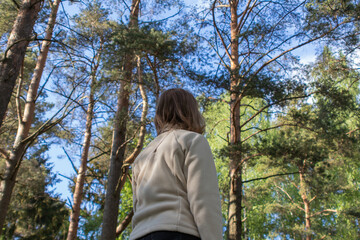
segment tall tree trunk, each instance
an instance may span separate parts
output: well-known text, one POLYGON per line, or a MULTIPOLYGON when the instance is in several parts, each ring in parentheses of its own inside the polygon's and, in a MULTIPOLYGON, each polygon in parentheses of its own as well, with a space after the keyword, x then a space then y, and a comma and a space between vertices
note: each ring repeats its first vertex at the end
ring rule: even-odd
POLYGON ((22 3, 8 40, 7 47, 4 57, 0 63, 0 127, 1 127, 6 114, 7 107, 14 89, 15 83, 17 78, 19 74, 22 63, 25 56, 26 49, 30 41, 34 25, 42 4, 43 0, 24 0, 22 3))
POLYGON ((238 25, 238 14, 237 16, 238 1, 229 1, 231 16, 231 21, 230 25, 231 33, 231 56, 230 60, 231 64, 230 66, 231 70, 230 75, 230 138, 230 164, 229 168, 230 182, 229 200, 228 221, 228 240, 238 240, 242 238, 242 223, 241 219, 242 215, 242 166, 240 165, 241 155, 241 151, 240 147, 241 142, 240 119, 240 108, 239 83, 240 79, 239 74, 239 49, 237 25, 238 25))
POLYGON ((86 123, 84 140, 81 158, 81 163, 78 172, 73 199, 72 211, 70 217, 70 223, 67 238, 67 240, 76 240, 81 207, 80 209, 83 195, 83 190, 86 176, 88 157, 90 146, 92 134, 92 123, 94 112, 94 107, 95 103, 94 96, 96 84, 96 76, 97 70, 99 66, 103 43, 101 40, 99 51, 95 58, 96 63, 92 71, 89 99, 89 103, 88 108, 86 114, 86 123))
MULTIPOLYGON (((110 159, 110 163, 107 187, 106 191, 104 212, 103 217, 102 234, 101 239, 106 240, 112 240, 116 239, 116 230, 120 199, 120 188, 117 186, 121 179, 123 160, 124 162, 125 145, 127 126, 129 102, 131 87, 132 71, 134 67, 134 54, 129 53, 125 56, 124 63, 124 78, 121 82, 119 93, 114 125, 112 144, 112 149, 110 159)), ((138 17, 140 0, 132 0, 130 16, 129 29, 138 27, 138 17)))
POLYGON ((304 171, 302 168, 299 172, 300 182, 300 191, 301 197, 303 201, 305 214, 305 227, 306 235, 305 239, 307 240, 311 240, 311 232, 310 234, 311 228, 311 224, 310 215, 311 217, 310 202, 307 193, 307 187, 306 187, 304 171))
MULTIPOLYGON (((35 103, 40 81, 46 61, 47 56, 50 45, 50 42, 44 40, 42 43, 41 49, 30 84, 27 94, 26 104, 25 105, 23 118, 19 122, 19 126, 13 147, 9 158, 6 162, 6 166, 4 178, 1 182, 0 187, 0 236, 2 231, 2 227, 4 223, 13 190, 15 183, 17 172, 26 149, 26 142, 22 141, 28 136, 33 119, 35 110, 35 103)), ((46 31, 45 39, 51 39, 59 4, 61 0, 54 0, 46 31)))
POLYGON ((91 88, 89 98, 89 103, 87 111, 86 122, 86 126, 84 140, 82 153, 81 158, 81 163, 78 172, 73 199, 72 211, 70 217, 70 222, 69 229, 67 237, 67 240, 71 240, 76 239, 79 219, 80 213, 80 206, 82 201, 83 189, 86 175, 87 167, 88 155, 90 146, 93 114, 94 105, 95 105, 93 89, 94 85, 94 78, 91 84, 91 88))
MULTIPOLYGON (((127 178, 128 168, 134 161, 141 151, 142 150, 146 132, 146 122, 148 107, 148 101, 144 85, 143 84, 141 65, 141 59, 142 58, 138 57, 137 65, 138 75, 139 87, 140 93, 142 97, 142 106, 143 104, 141 118, 140 122, 141 126, 139 132, 139 136, 137 145, 134 150, 126 159, 123 166, 127 170, 125 170, 120 183, 118 186, 121 192, 127 178)), ((119 237, 120 235, 126 228, 131 221, 134 213, 132 209, 131 211, 125 218, 117 227, 116 232, 116 237, 119 237)))

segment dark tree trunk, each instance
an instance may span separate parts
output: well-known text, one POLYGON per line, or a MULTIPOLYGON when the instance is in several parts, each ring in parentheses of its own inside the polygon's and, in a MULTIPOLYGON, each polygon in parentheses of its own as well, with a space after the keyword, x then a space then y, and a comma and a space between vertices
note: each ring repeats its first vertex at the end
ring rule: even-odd
POLYGON ((34 25, 42 4, 43 0, 24 0, 22 3, 8 40, 7 47, 5 52, 4 57, 0 63, 0 127, 1 127, 6 114, 8 104, 12 95, 16 80, 19 74, 22 63, 25 55, 26 49, 30 41, 34 25))
MULTIPOLYGON (((110 163, 107 187, 106 191, 104 213, 103 217, 102 234, 101 239, 106 240, 115 240, 120 199, 120 187, 118 187, 122 174, 122 168, 124 160, 125 146, 129 105, 129 100, 131 87, 132 71, 135 65, 134 66, 135 55, 130 53, 125 56, 124 63, 124 78, 121 82, 118 98, 117 109, 114 126, 112 144, 112 149, 110 159, 110 163)), ((138 19, 140 0, 133 0, 130 15, 129 28, 136 28, 138 25, 138 19)))

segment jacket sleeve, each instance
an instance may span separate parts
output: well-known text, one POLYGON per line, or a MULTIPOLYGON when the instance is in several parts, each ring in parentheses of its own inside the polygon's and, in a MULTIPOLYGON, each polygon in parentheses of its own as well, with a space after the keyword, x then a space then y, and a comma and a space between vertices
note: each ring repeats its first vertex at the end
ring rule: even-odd
POLYGON ((202 240, 218 240, 222 239, 222 217, 220 197, 217 176, 216 170, 211 150, 207 141, 202 135, 196 133, 196 136, 191 139, 188 150, 185 156, 184 173, 187 180, 187 188, 188 200, 190 204, 190 208, 202 240))

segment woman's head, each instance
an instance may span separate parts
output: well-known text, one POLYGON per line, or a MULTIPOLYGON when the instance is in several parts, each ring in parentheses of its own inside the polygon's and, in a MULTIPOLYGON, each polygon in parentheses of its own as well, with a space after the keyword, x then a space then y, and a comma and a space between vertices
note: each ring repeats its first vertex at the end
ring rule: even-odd
POLYGON ((159 134, 168 130, 173 129, 182 129, 192 131, 199 133, 203 133, 205 128, 205 122, 202 116, 199 111, 197 102, 193 95, 189 92, 185 90, 179 88, 175 88, 164 91, 161 95, 157 107, 154 121, 157 132, 159 134))

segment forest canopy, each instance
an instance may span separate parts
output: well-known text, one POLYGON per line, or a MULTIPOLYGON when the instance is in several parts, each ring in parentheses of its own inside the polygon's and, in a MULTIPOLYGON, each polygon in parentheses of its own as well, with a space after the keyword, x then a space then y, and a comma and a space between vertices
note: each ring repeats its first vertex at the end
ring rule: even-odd
POLYGON ((81 0, 0 0, 0 239, 129 239, 133 209, 131 181, 132 177, 132 164, 140 152, 157 135, 153 121, 157 100, 163 91, 172 88, 183 88, 194 94, 206 123, 205 136, 209 143, 215 160, 221 197, 224 240, 255 239, 360 239, 360 91, 359 50, 360 2, 353 0, 284 0, 275 1, 255 0, 81 0))

